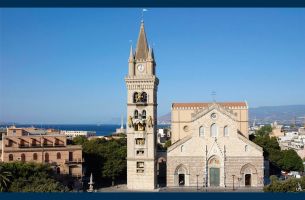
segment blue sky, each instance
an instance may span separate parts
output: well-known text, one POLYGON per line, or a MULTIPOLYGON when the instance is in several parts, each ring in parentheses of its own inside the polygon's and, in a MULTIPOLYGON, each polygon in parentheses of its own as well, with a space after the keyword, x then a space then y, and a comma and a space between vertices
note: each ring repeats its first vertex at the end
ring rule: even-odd
MULTIPOLYGON (((18 9, 0 9, 0 121, 26 123, 98 123, 109 122, 126 113, 126 91, 124 77, 127 73, 130 40, 135 44, 138 35, 141 17, 141 9, 73 8, 60 8, 18 9)), ((203 102, 212 100, 211 91, 216 91, 216 101, 247 101, 250 107, 274 105, 305 104, 305 9, 230 8, 191 8, 187 9, 167 8, 150 8, 144 15, 146 32, 150 43, 154 48, 157 65, 157 75, 160 80, 158 95, 158 114, 163 115, 170 111, 172 102, 203 102)))

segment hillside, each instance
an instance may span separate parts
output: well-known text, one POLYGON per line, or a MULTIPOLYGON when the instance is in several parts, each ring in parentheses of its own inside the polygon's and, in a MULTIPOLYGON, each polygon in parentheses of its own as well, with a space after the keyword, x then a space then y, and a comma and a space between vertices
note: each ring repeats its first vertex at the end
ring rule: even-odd
MULTIPOLYGON (((294 123, 294 121, 299 124, 304 123, 304 119, 305 113, 305 105, 286 105, 284 106, 265 106, 253 108, 249 108, 249 112, 250 122, 252 122, 255 118, 257 123, 270 123, 276 121, 280 122, 278 123, 289 124, 294 123)), ((170 123, 171 115, 170 113, 167 114, 159 117, 158 119, 158 123, 161 124, 168 124, 170 123)))

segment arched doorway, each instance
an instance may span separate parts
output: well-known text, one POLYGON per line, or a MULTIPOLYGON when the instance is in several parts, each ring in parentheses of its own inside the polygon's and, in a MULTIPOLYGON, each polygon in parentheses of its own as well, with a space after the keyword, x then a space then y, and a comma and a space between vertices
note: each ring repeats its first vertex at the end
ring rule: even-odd
POLYGON ((56 173, 59 174, 60 174, 60 167, 57 167, 56 169, 56 173))
POLYGON ((175 171, 175 185, 178 186, 189 186, 189 174, 187 168, 183 165, 182 164, 178 166, 177 167, 175 171))
POLYGON ((179 178, 178 176, 179 180, 179 186, 185 186, 185 174, 179 174, 179 178))
POLYGON ((251 174, 245 174, 245 185, 246 187, 250 187, 251 185, 251 174))
POLYGON ((253 164, 248 163, 243 166, 242 167, 240 172, 241 174, 242 185, 246 187, 257 186, 257 171, 253 164))
POLYGON ((210 158, 208 162, 208 166, 209 174, 208 172, 209 182, 209 186, 213 187, 217 187, 220 186, 220 161, 218 157, 214 156, 210 158))

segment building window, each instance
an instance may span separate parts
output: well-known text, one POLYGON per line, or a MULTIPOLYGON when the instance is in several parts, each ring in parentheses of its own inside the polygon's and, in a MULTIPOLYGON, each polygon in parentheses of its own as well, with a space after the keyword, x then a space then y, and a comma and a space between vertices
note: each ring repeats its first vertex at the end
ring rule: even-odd
POLYGON ((59 174, 60 174, 60 167, 57 167, 56 169, 56 173, 59 174))
POLYGON ((49 161, 49 154, 47 153, 45 153, 45 162, 48 163, 49 161))
POLYGON ((229 136, 229 131, 228 126, 225 126, 224 129, 224 136, 229 136))
POLYGON ((135 139, 136 141, 136 145, 144 145, 145 143, 145 139, 143 138, 137 138, 135 139))
POLYGON ((211 125, 210 131, 211 133, 210 132, 211 136, 212 137, 217 137, 217 126, 215 123, 211 125))
POLYGON ((138 93, 136 91, 133 95, 133 103, 136 103, 138 99, 138 93))
POLYGON ((59 151, 57 154, 57 159, 61 159, 61 153, 59 151))
POLYGON ((245 152, 249 151, 248 150, 248 145, 245 145, 245 152))
POLYGON ((138 119, 138 110, 135 110, 134 113, 134 118, 137 119, 138 119))
POLYGON ((12 147, 13 145, 13 141, 9 139, 8 140, 8 147, 12 147))
POLYGON ((181 152, 183 152, 184 147, 183 144, 180 148, 181 152))
POLYGON ((143 110, 142 113, 142 119, 146 119, 146 110, 143 110))
POLYGON ((25 162, 26 160, 25 154, 21 154, 21 162, 25 162))
POLYGON ((204 136, 204 127, 202 125, 199 129, 199 136, 202 137, 204 136))
POLYGON ((9 154, 9 161, 13 161, 13 154, 9 154))
POLYGON ((144 173, 144 162, 137 162, 137 167, 136 165, 137 169, 137 173, 144 173))
POLYGON ((144 155, 144 150, 137 150, 136 152, 137 156, 138 154, 139 156, 144 155))
POLYGON ((38 157, 37 153, 34 153, 33 156, 33 160, 37 160, 38 158, 38 157))
POLYGON ((69 152, 69 161, 73 161, 73 152, 69 152))

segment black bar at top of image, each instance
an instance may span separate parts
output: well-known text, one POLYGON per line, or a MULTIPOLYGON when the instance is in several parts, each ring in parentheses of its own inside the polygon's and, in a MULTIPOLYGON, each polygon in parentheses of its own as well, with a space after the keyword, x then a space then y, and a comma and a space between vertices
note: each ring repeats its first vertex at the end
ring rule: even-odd
POLYGON ((0 0, 0 7, 305 7, 305 0, 0 0))

